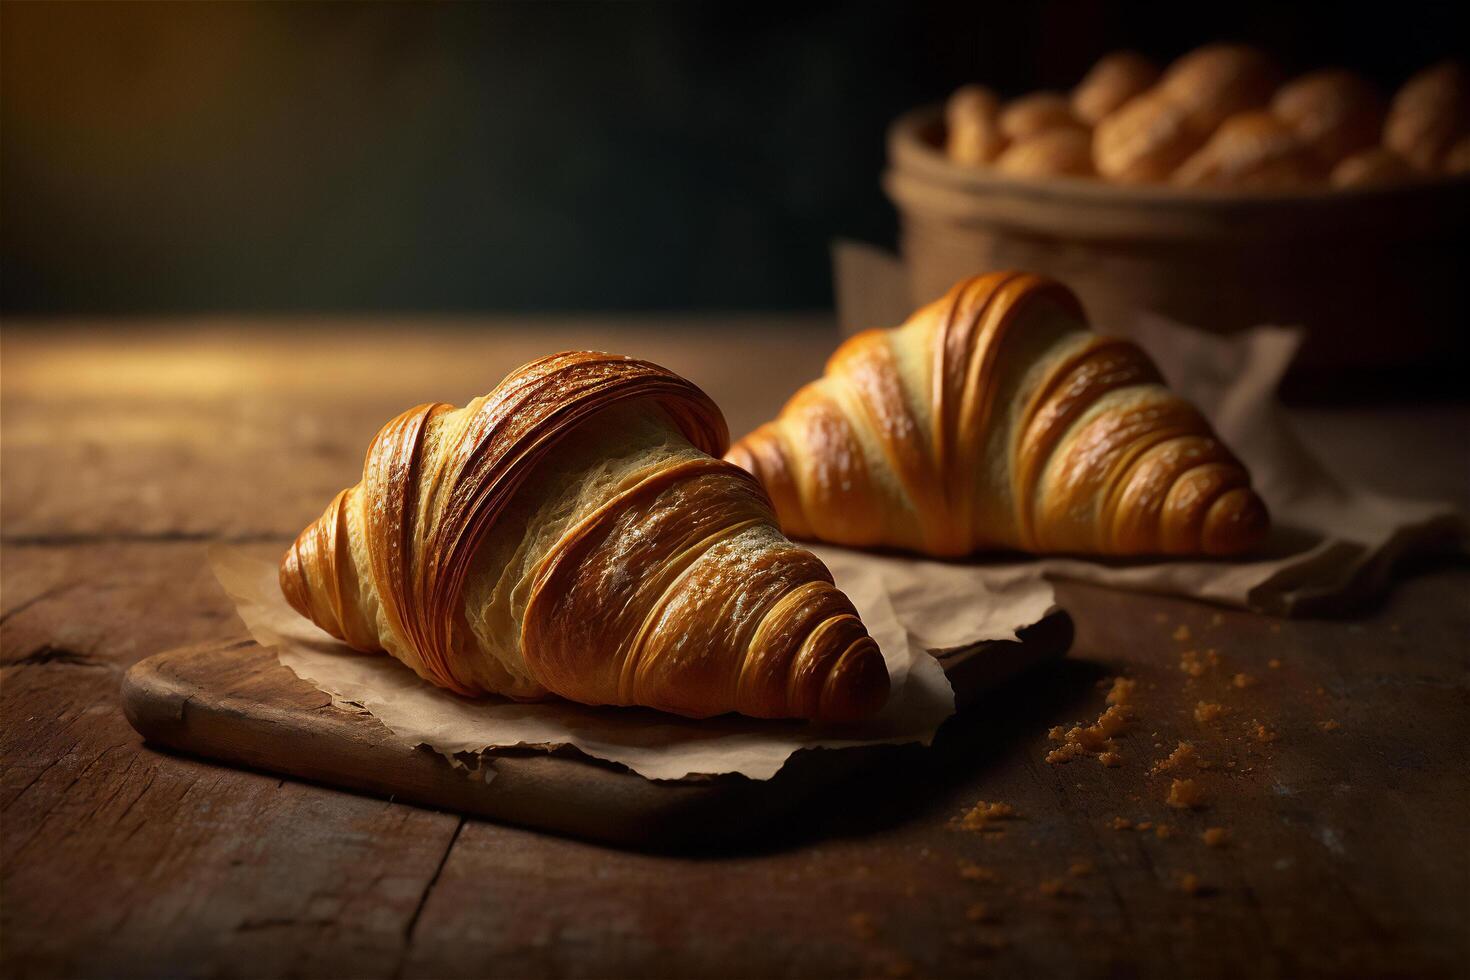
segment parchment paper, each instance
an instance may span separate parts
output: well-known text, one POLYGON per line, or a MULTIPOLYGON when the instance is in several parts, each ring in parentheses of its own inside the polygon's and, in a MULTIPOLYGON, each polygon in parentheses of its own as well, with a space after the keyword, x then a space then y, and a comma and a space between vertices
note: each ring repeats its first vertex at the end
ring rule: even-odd
POLYGON ((432 686, 387 654, 361 654, 335 640, 290 608, 279 591, 276 566, 229 546, 214 546, 208 558, 255 641, 276 651, 282 664, 335 699, 365 708, 409 745, 427 745, 446 755, 520 745, 573 745, 588 755, 623 764, 650 779, 676 779, 692 774, 741 773, 753 779, 769 779, 798 749, 910 742, 929 743, 940 724, 954 712, 954 694, 938 662, 925 651, 966 647, 987 640, 1015 639, 1017 630, 1040 620, 1055 607, 1052 587, 1037 576, 997 584, 976 583, 968 567, 928 562, 907 563, 834 548, 816 548, 858 610, 884 656, 893 683, 887 707, 868 724, 838 729, 730 716, 694 721, 651 710, 583 706, 555 699, 526 705, 501 699, 467 699, 432 686))
MULTIPOLYGON (((1386 496, 1340 479, 1296 436, 1275 392, 1299 345, 1299 330, 1263 325, 1228 337, 1200 331, 1151 314, 1142 314, 1131 324, 1093 324, 1097 330, 1131 337, 1151 355, 1172 387, 1200 407, 1224 440, 1247 465, 1273 519, 1272 535, 1256 556, 1234 561, 1107 561, 1064 558, 979 560, 969 563, 976 582, 996 589, 1034 575, 1089 581, 1117 588, 1181 595, 1281 615, 1344 610, 1385 590, 1397 562, 1411 554, 1467 548, 1466 518, 1451 504, 1386 496)), ((839 313, 845 332, 900 323, 913 308, 906 271, 898 258, 870 246, 839 241, 833 248, 839 313)))

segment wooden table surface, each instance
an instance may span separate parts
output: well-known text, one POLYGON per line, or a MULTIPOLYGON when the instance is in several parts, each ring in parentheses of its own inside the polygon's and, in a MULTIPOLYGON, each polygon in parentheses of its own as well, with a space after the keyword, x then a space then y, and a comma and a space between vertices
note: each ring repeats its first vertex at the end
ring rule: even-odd
MULTIPOLYGON (((1349 620, 1281 621, 1185 602, 1062 583, 1057 592, 1079 628, 1073 654, 951 722, 933 749, 905 749, 796 819, 782 835, 738 853, 634 854, 164 754, 143 746, 118 709, 119 678, 130 663, 170 646, 245 635, 202 560, 207 541, 234 540, 274 555, 357 472, 375 428, 401 408, 428 399, 462 402, 529 357, 565 346, 609 346, 664 362, 707 388, 739 432, 774 411, 786 393, 818 371, 834 335, 821 318, 725 318, 296 322, 7 324, 3 340, 0 646, 3 651, 0 942, 4 976, 936 976, 991 971, 1022 976, 1464 976, 1470 955, 1470 781, 1466 738, 1470 568, 1444 563, 1413 568, 1384 602, 1349 620), (1050 727, 1095 717, 1105 706, 1100 683, 1120 674, 1138 680, 1136 719, 1115 769, 1087 759, 1048 765, 1050 727), (1206 805, 1181 812, 1164 803, 1174 774, 1149 771, 1184 739, 1210 767, 1191 772, 1206 805), (953 829, 951 819, 980 800, 1009 803, 1018 814, 978 832, 953 829), (1179 668, 1187 650, 1219 655, 1197 678, 1179 668), (1221 719, 1196 721, 1200 701, 1223 705, 1221 719), (1211 826, 1229 832, 1221 848, 1200 839, 1211 826), (1250 736, 1259 723, 1277 736, 1267 743, 1250 736), (1115 818, 1152 828, 1114 830, 1115 818)), ((1312 442, 1343 469, 1384 489, 1467 500, 1467 412, 1445 407, 1297 413, 1312 442)))

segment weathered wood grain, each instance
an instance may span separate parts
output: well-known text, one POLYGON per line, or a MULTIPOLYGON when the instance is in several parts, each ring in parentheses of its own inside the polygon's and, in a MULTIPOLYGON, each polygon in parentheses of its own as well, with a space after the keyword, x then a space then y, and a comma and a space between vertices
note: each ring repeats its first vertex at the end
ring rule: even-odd
MULTIPOLYGON (((1470 879, 1464 832, 1470 800, 1465 722, 1470 695, 1470 568, 1427 567, 1352 620, 1276 622, 1190 603, 1063 584, 1058 594, 1078 623, 1072 656, 956 720, 932 751, 899 752, 756 846, 682 855, 632 853, 213 765, 145 749, 122 717, 118 689, 127 666, 167 647, 245 636, 202 564, 205 539, 254 538, 271 554, 357 469, 362 444, 387 412, 425 396, 460 398, 472 391, 473 357, 500 367, 537 341, 488 330, 471 349, 423 324, 406 340, 336 362, 322 358, 361 339, 293 337, 244 325, 209 359, 184 354, 208 340, 145 330, 103 341, 75 331, 16 338, 7 324, 0 390, 0 967, 7 976, 937 976, 982 972, 1026 976, 1462 976, 1469 957, 1470 879), (1119 742, 1124 764, 1109 770, 1090 758, 1048 766, 1048 727, 1097 717, 1104 700, 1096 681, 1121 673, 1139 680, 1136 726, 1119 742), (1164 805, 1172 776, 1147 771, 1183 738, 1213 765, 1196 773, 1207 806, 1181 813, 1164 805), (949 829, 949 819, 979 799, 1012 803, 1020 815, 980 834, 949 829), (1217 650, 1224 665, 1193 678, 1178 668, 1181 652, 1217 650), (1109 829, 1114 817, 1170 823, 1177 836, 1109 829), (1211 825, 1232 831, 1225 848, 1207 848, 1197 835, 1211 825), (1212 725, 1193 718, 1201 699, 1230 709, 1212 725), (993 870, 996 883, 961 876, 962 860, 993 870), (1267 744, 1243 736, 1257 719, 1280 736, 1267 744), (1178 887, 1179 873, 1196 873, 1205 889, 1192 898, 1178 887), (999 921, 971 921, 966 911, 982 901, 999 921), (1079 859, 1096 870, 1073 878, 1079 859)), ((1310 438, 1378 486, 1466 500, 1464 409, 1304 416, 1310 438)), ((710 386, 738 427, 768 413, 768 400, 818 369, 827 342, 773 334, 752 344, 691 331, 645 335, 667 362, 710 386)), ((565 330, 607 334, 605 325, 563 324, 565 330)))
POLYGON ((125 665, 183 633, 236 635, 241 631, 217 586, 203 590, 201 545, 125 544, 59 549, 5 546, 3 566, 7 609, 0 633, 4 664, 0 669, 0 755, 5 759, 0 847, 4 899, 0 908, 7 976, 100 976, 178 974, 284 975, 293 972, 390 975, 406 929, 459 820, 397 804, 317 791, 280 780, 144 751, 120 712, 119 687, 125 665), (40 598, 10 606, 11 583, 30 580, 32 570, 47 583, 40 598))
MULTIPOLYGON (((657 850, 758 840, 810 799, 889 754, 858 749, 798 753, 773 779, 759 781, 733 776, 655 782, 570 750, 550 753, 517 749, 482 753, 467 772, 427 749, 412 749, 365 711, 336 704, 279 664, 275 656, 252 642, 194 645, 152 656, 130 667, 122 683, 123 709, 131 725, 153 745, 316 782, 590 839, 657 850)), ((942 658, 960 704, 970 704, 1027 670, 1066 654, 1074 630, 1066 613, 1056 612, 1009 640, 948 652, 942 658)))
POLYGON ((179 326, 163 332, 81 332, 55 343, 52 333, 10 329, 6 336, 0 390, 6 459, 5 492, 0 499, 0 523, 8 539, 66 542, 97 535, 128 539, 143 537, 294 537, 338 490, 359 480, 365 448, 379 427, 407 407, 427 401, 462 403, 489 390, 514 367, 555 350, 616 347, 681 372, 706 389, 724 409, 733 433, 743 432, 766 419, 799 384, 819 375, 834 333, 812 317, 665 320, 662 330, 627 323, 554 320, 365 324, 360 332, 283 330, 278 324, 220 320, 179 326), (739 356, 727 356, 725 338, 736 338, 739 356))

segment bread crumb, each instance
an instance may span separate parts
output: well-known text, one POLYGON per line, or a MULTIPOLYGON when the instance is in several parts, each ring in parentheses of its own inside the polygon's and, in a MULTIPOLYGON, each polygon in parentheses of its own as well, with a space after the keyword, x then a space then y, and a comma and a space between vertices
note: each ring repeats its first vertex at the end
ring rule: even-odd
POLYGON ((1168 771, 1177 771, 1184 767, 1197 764, 1197 758, 1193 744, 1186 741, 1180 741, 1175 749, 1164 759, 1156 763, 1150 770, 1150 774, 1154 775, 1168 771))
POLYGON ((1133 828, 1133 824, 1131 820, 1121 817, 1114 817, 1111 822, 1111 829, 1116 831, 1129 830, 1133 828))
POLYGON ((1089 876, 1095 872, 1095 864, 1090 860, 1082 859, 1073 862, 1069 868, 1069 874, 1074 877, 1080 878, 1089 876))
POLYGON ((1122 677, 1115 677, 1112 682, 1111 688, 1106 697, 1106 704, 1111 705, 1122 705, 1130 702, 1136 687, 1137 681, 1122 677))
POLYGON ((1153 828, 1153 823, 1150 821, 1143 821, 1136 824, 1135 827, 1138 831, 1147 831, 1153 828))
POLYGON ((971 831, 986 831, 992 821, 1010 819, 1016 816, 1015 808, 1006 803, 990 803, 981 800, 951 824, 959 829, 971 831))
POLYGON ((994 884, 999 882, 999 877, 995 871, 988 867, 980 866, 972 862, 961 860, 958 865, 959 874, 961 878, 988 884, 994 884))
POLYGON ((1172 825, 1160 823, 1156 828, 1155 833, 1156 837, 1161 840, 1166 840, 1176 836, 1176 830, 1172 825))
POLYGON ((1233 678, 1232 682, 1235 687, 1241 689, 1252 687, 1257 683, 1256 678, 1251 675, 1244 673, 1236 673, 1233 678))
POLYGON ((1065 733, 1062 725, 1050 727, 1047 738, 1051 741, 1059 742, 1063 740, 1065 733))
POLYGON ((1054 878, 1042 881, 1038 887, 1039 894, 1051 898, 1073 898, 1080 897, 1080 892, 1064 879, 1054 878))
POLYGON ((1204 794, 1198 784, 1192 779, 1176 779, 1172 780, 1170 789, 1165 801, 1168 806, 1178 809, 1191 809, 1201 807, 1204 801, 1204 794))
POLYGON ((974 922, 996 922, 999 917, 991 907, 984 903, 973 903, 966 909, 965 916, 967 920, 974 922))
POLYGON ((854 934, 861 939, 868 940, 874 939, 877 934, 876 925, 872 916, 865 912, 856 912, 849 916, 848 922, 854 934))
POLYGON ((1115 768, 1121 766, 1124 760, 1123 756, 1115 750, 1110 749, 1099 754, 1098 761, 1107 768, 1115 768))
POLYGON ((1208 847, 1217 848, 1225 846, 1229 840, 1229 832, 1225 828, 1219 827, 1209 827, 1200 835, 1203 841, 1208 847))
POLYGON ((1105 738, 1110 738, 1126 730, 1129 719, 1129 713, 1127 707, 1120 703, 1108 707, 1099 717, 1093 728, 1105 738))
POLYGON ((1130 717, 1127 705, 1113 704, 1104 710, 1093 724, 1087 727, 1075 726, 1062 735, 1062 745, 1048 753, 1044 758, 1048 764, 1066 763, 1084 754, 1098 755, 1105 765, 1110 765, 1100 757, 1114 750, 1111 739, 1126 730, 1130 717))
POLYGON ((1179 669, 1192 677, 1199 677, 1205 672, 1205 666, 1201 661, 1197 651, 1190 650, 1180 654, 1179 669))
POLYGON ((1273 742, 1278 738, 1277 733, 1266 725, 1257 721, 1253 721, 1254 728, 1251 733, 1252 737, 1258 742, 1263 743, 1269 743, 1273 742))
POLYGON ((1069 742, 1050 752, 1043 759, 1049 764, 1060 764, 1068 762, 1085 753, 1081 746, 1074 742, 1069 742))
POLYGON ((1178 874, 1177 882, 1179 890, 1188 896, 1196 896, 1203 893, 1204 887, 1197 874, 1186 872, 1178 874))
POLYGON ((1281 665, 1281 661, 1277 658, 1268 659, 1268 667, 1271 669, 1280 669, 1281 665))
POLYGON ((1218 703, 1199 701, 1194 710, 1194 717, 1198 723, 1207 724, 1218 720, 1225 712, 1225 708, 1218 703))
POLYGON ((1181 623, 1173 633, 1173 639, 1180 642, 1186 642, 1191 638, 1192 634, 1188 625, 1181 623))
POLYGON ((1318 727, 1324 732, 1329 732, 1337 730, 1341 727, 1337 721, 1329 719, 1318 723, 1318 727))

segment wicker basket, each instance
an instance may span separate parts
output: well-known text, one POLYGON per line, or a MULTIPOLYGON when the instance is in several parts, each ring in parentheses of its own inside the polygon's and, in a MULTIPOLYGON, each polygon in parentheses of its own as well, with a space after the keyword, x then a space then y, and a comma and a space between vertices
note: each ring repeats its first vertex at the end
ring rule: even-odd
POLYGON ((1128 322, 1140 309, 1158 312, 1190 324, 1225 333, 1263 323, 1302 325, 1308 337, 1299 362, 1309 387, 1340 386, 1369 372, 1404 377, 1423 371, 1463 370, 1470 324, 1470 180, 1461 179, 1380 189, 1276 194, 1186 191, 1165 187, 1128 187, 1072 177, 1024 181, 954 164, 942 152, 944 131, 940 110, 931 107, 906 114, 891 126, 885 189, 900 211, 902 250, 916 304, 937 297, 960 278, 991 268, 1025 268, 1061 278, 1080 295, 1095 325, 1128 322))

